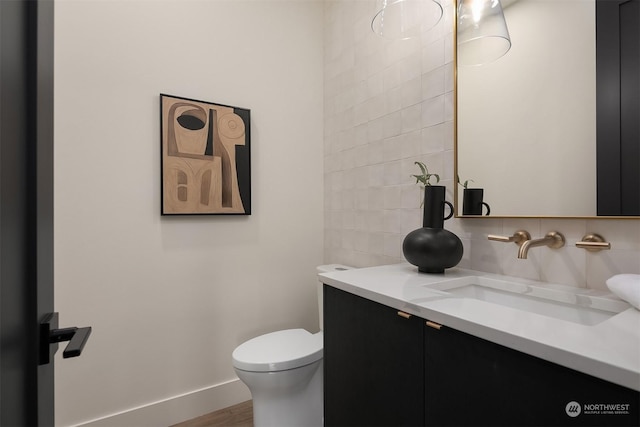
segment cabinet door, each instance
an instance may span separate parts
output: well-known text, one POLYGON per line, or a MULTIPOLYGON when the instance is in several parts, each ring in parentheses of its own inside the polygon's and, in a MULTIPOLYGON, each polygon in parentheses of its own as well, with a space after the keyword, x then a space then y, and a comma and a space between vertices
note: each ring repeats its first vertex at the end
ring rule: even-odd
POLYGON ((591 426, 639 425, 640 393, 493 343, 446 327, 439 329, 425 327, 425 419, 427 425, 450 426, 566 426, 578 425, 591 426), (615 413, 608 414, 609 409, 615 413))
POLYGON ((422 382, 424 377, 422 320, 414 316, 406 318, 399 315, 397 310, 325 285, 324 290, 324 362, 325 426, 414 426, 423 424, 423 406, 424 398, 422 382))

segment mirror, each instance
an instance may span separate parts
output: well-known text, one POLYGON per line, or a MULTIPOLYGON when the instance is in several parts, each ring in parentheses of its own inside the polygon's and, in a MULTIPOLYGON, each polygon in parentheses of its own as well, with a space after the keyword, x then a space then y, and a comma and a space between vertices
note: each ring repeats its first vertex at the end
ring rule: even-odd
MULTIPOLYGON (((483 202, 490 206, 490 217, 593 217, 597 216, 596 189, 596 0, 503 0, 502 4, 512 43, 510 51, 495 62, 481 66, 456 68, 456 149, 455 170, 461 182, 469 181, 468 187, 484 188, 483 202)), ((455 192, 457 216, 487 215, 487 205, 463 213, 463 187, 458 185, 455 192)))

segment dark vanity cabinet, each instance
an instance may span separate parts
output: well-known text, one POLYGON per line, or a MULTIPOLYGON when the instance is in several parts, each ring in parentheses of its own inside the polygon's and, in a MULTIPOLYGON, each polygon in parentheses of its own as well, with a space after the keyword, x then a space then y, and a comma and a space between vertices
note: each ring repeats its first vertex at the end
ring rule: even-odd
POLYGON ((632 390, 450 328, 442 327, 438 330, 426 326, 424 330, 425 392, 425 425, 441 426, 639 426, 640 393, 632 390), (617 407, 620 413, 609 414, 598 405, 629 405, 617 407))
POLYGON ((423 387, 421 379, 424 374, 422 339, 422 320, 414 316, 407 318, 399 315, 397 310, 325 285, 324 290, 324 318, 325 426, 384 426, 421 425, 423 421, 423 387))
POLYGON ((329 286, 324 286, 324 311, 325 426, 613 426, 617 425, 638 426, 640 422, 640 393, 438 324, 420 318, 329 286))

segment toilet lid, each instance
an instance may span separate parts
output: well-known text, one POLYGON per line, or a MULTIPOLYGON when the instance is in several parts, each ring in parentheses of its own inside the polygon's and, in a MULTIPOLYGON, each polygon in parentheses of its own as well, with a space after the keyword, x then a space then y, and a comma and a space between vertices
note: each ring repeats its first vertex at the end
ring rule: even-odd
POLYGON ((234 367, 241 370, 259 372, 268 372, 292 369, 307 365, 321 359, 323 352, 323 339, 322 332, 312 334, 303 329, 289 329, 266 334, 252 339, 242 344, 235 349, 232 355, 234 367))

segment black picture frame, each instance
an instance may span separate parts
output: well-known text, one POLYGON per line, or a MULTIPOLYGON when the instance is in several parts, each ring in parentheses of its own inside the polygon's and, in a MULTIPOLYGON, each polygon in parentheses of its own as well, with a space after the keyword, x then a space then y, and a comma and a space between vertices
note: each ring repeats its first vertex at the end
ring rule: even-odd
POLYGON ((161 215, 251 215, 251 175, 250 154, 251 148, 250 109, 164 94, 160 94, 161 162, 161 215))

